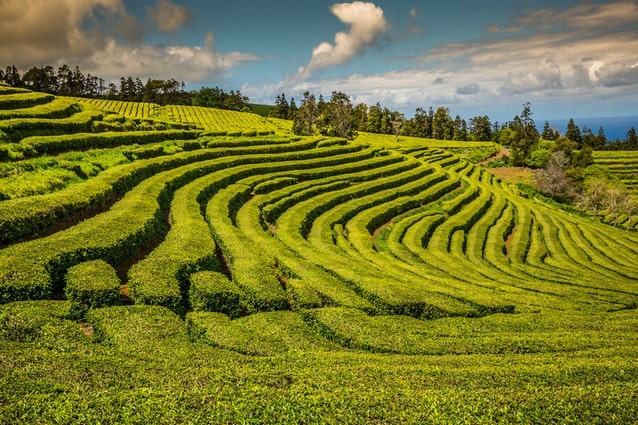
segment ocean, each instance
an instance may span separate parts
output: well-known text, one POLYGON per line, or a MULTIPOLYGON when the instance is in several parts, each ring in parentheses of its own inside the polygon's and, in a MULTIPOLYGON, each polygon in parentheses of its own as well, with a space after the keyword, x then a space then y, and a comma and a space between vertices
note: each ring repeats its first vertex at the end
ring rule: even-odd
MULTIPOLYGON (((584 124, 596 135, 601 127, 603 128, 606 136, 609 141, 614 141, 617 139, 625 140, 628 131, 632 126, 638 131, 638 116, 625 116, 623 117, 605 117, 583 118, 574 118, 575 123, 581 130, 584 124)), ((545 120, 549 123, 551 127, 557 130, 564 135, 569 118, 564 119, 553 119, 535 120, 539 132, 542 132, 545 120)))

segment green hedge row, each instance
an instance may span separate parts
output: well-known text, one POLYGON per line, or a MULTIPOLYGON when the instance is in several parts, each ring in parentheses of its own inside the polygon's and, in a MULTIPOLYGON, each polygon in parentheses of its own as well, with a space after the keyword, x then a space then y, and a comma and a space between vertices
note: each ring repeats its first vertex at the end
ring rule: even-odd
POLYGON ((295 177, 285 176, 271 179, 258 184, 254 186, 253 193, 258 194, 267 193, 272 191, 278 189, 297 183, 298 179, 295 177))
MULTIPOLYGON (((244 146, 257 146, 275 144, 288 144, 292 142, 291 138, 283 137, 273 137, 271 138, 239 138, 230 140, 226 138, 220 139, 213 139, 207 142, 207 148, 230 148, 244 146)), ((207 132, 202 134, 206 136, 207 132)))
POLYGON ((65 296, 71 302, 70 315, 74 318, 83 318, 89 309, 114 305, 118 303, 120 295, 120 282, 115 269, 103 260, 95 260, 81 263, 69 268, 65 277, 66 284, 65 289, 65 296))
POLYGON ((32 91, 28 89, 24 88, 10 86, 5 83, 0 83, 0 96, 3 95, 19 93, 31 93, 32 91))
MULTIPOLYGON (((381 310, 418 316, 438 317, 448 315, 453 311, 471 314, 470 308, 445 296, 418 292, 415 298, 415 292, 397 280, 390 278, 372 264, 356 263, 350 258, 343 258, 331 245, 331 224, 319 225, 320 221, 324 220, 324 211, 317 211, 317 205, 321 205, 325 211, 332 207, 345 205, 344 212, 334 213, 342 218, 353 213, 352 207, 347 201, 352 198, 352 204, 360 202, 362 196, 370 195, 371 203, 386 199, 393 199, 397 197, 397 189, 417 192, 419 185, 424 183, 432 172, 430 168, 420 167, 389 178, 381 179, 373 183, 360 185, 349 190, 344 190, 314 198, 309 201, 300 203, 291 208, 282 215, 277 222, 277 237, 299 255, 329 271, 381 310), (307 242, 303 237, 304 222, 309 223, 316 220, 308 220, 309 214, 318 218, 312 227, 307 242), (400 186, 414 181, 419 182, 405 189, 400 186)), ((334 223, 339 219, 327 218, 325 223, 334 223)), ((360 205, 361 210, 367 208, 360 205)))
POLYGON ((15 91, 8 93, 4 91, 0 93, 0 110, 7 110, 27 108, 33 107, 37 105, 46 104, 53 101, 55 98, 53 95, 35 92, 19 92, 15 91))
POLYGON ((67 118, 57 119, 31 118, 0 120, 0 131, 4 132, 9 141, 16 142, 26 137, 32 136, 59 135, 70 133, 90 132, 92 123, 104 116, 100 110, 88 109, 77 113, 67 118))
MULTIPOLYGON (((212 159, 236 155, 249 156, 245 163, 260 162, 260 158, 250 159, 250 155, 259 154, 272 154, 289 151, 298 152, 311 149, 317 144, 315 139, 306 139, 291 144, 255 147, 224 148, 182 153, 166 157, 162 157, 139 161, 135 163, 109 169, 94 178, 55 193, 3 201, 0 205, 0 245, 6 245, 30 237, 39 235, 60 220, 66 220, 90 208, 103 205, 108 199, 125 193, 145 179, 157 173, 186 164, 212 159)), ((361 149, 357 147, 347 146, 342 148, 344 152, 361 149)), ((316 156, 331 154, 327 152, 316 156)))
POLYGON ((257 250, 254 245, 240 230, 235 227, 232 219, 241 205, 247 200, 253 189, 249 186, 234 184, 218 192, 209 202, 206 213, 206 217, 213 235, 223 254, 233 280, 242 290, 246 298, 245 303, 255 311, 280 310, 289 309, 287 297, 276 275, 274 259, 257 250))
POLYGON ((318 352, 337 349, 336 345, 319 336, 312 328, 308 326, 299 314, 288 311, 278 311, 274 312, 264 312, 233 320, 220 313, 198 312, 189 313, 186 318, 186 324, 189 336, 192 341, 237 352, 248 355, 259 356, 271 356, 280 355, 292 352, 318 352))
POLYGON ((353 154, 337 155, 344 151, 342 147, 329 152, 312 150, 301 152, 293 152, 274 155, 246 155, 219 160, 214 168, 208 167, 204 176, 176 191, 171 206, 171 218, 172 226, 164 241, 145 259, 134 265, 129 272, 129 282, 132 296, 137 302, 163 305, 182 313, 188 301, 189 274, 202 269, 215 270, 218 266, 215 254, 216 246, 200 213, 202 207, 212 194, 241 178, 267 173, 280 169, 303 168, 332 162, 334 157, 338 158, 353 154), (324 156, 330 153, 334 156, 324 156))
MULTIPOLYGON (((76 103, 70 100, 62 98, 56 98, 49 103, 47 103, 27 108, 17 109, 7 109, 9 110, 0 109, 0 120, 23 118, 54 119, 67 118, 76 113, 81 111, 81 107, 76 103)), ((2 98, 0 95, 0 103, 2 102, 2 98)))
POLYGON ((231 317, 238 317, 242 315, 243 311, 241 303, 241 292, 238 287, 229 280, 226 276, 221 273, 212 271, 202 271, 190 275, 190 283, 189 298, 192 309, 196 311, 202 311, 219 312, 231 317))
POLYGON ((19 144, 31 147, 37 155, 54 154, 75 150, 79 150, 105 148, 110 148, 124 145, 157 143, 169 140, 191 140, 199 137, 199 131, 183 130, 167 130, 165 131, 146 131, 124 132, 84 133, 69 134, 54 136, 35 136, 22 139, 19 144))
POLYGON ((86 321, 93 327, 93 342, 107 345, 120 350, 128 356, 142 356, 145 360, 151 352, 157 358, 174 355, 176 347, 189 343, 183 320, 173 312, 161 306, 141 305, 125 305, 91 309, 86 316, 86 321))

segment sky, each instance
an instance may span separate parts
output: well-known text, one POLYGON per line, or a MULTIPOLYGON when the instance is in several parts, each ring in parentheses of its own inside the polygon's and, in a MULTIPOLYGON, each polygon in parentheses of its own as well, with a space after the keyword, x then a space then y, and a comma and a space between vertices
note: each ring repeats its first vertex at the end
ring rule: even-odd
POLYGON ((334 90, 350 95, 354 103, 379 104, 411 116, 417 107, 449 107, 451 114, 468 118, 482 114, 503 122, 520 113, 525 102, 530 102, 535 119, 638 115, 638 0, 516 0, 508 1, 448 0, 387 0, 340 2, 315 0, 0 0, 0 66, 15 65, 23 72, 34 66, 67 64, 110 81, 125 76, 184 80, 188 89, 217 86, 229 90, 239 90, 256 103, 272 104, 280 92, 299 100, 305 90, 328 99, 334 90))

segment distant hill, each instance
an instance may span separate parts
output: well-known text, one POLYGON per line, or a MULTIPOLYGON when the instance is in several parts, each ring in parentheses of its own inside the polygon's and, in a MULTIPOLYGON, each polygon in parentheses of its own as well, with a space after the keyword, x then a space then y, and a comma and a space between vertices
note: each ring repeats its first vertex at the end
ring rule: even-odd
POLYGON ((253 112, 257 114, 262 116, 267 117, 269 116, 270 112, 274 107, 274 105, 256 104, 250 104, 250 106, 253 112))

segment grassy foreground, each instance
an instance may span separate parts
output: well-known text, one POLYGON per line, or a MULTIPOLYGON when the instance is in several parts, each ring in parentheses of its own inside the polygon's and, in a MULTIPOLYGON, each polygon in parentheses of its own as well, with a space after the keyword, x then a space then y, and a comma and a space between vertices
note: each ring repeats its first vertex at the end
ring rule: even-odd
MULTIPOLYGON (((564 346, 533 353, 513 353, 511 348, 502 353, 482 354, 490 347, 478 348, 483 339, 497 338, 502 329, 484 329, 477 337, 469 334, 450 340, 451 347, 474 346, 470 354, 448 354, 444 343, 439 355, 384 355, 325 347, 319 351, 294 351, 270 357, 247 356, 189 341, 180 318, 162 307, 119 307, 115 315, 101 312, 103 343, 90 342, 75 322, 60 318, 69 307, 67 302, 43 301, 2 307, 3 328, 6 336, 6 310, 32 308, 42 309, 49 317, 39 316, 41 329, 33 332, 30 342, 3 341, 0 350, 0 423, 335 423, 469 423, 583 423, 616 424, 632 423, 638 413, 638 369, 635 360, 638 350, 635 314, 620 313, 607 323, 595 325, 597 319, 553 317, 551 338, 567 338, 579 327, 578 338, 592 337, 591 349, 586 341, 573 351, 564 346)), ((523 332, 544 327, 538 317, 528 316, 517 325, 523 332)), ((548 339, 539 332, 534 339, 548 339)))

